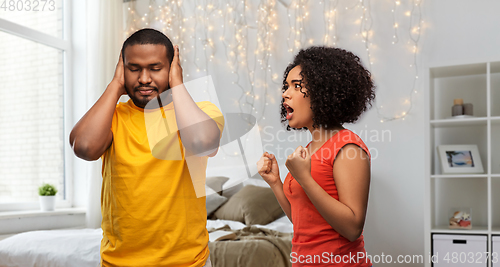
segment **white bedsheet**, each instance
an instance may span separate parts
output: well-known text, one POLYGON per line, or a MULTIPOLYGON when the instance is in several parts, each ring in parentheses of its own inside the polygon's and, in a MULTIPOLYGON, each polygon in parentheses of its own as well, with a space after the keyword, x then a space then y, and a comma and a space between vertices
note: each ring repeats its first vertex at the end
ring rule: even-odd
MULTIPOLYGON (((95 267, 99 266, 100 256, 100 244, 102 237, 102 229, 69 229, 65 230, 58 230, 36 231, 27 232, 15 235, 0 241, 0 267, 63 267, 95 267)), ((256 226, 288 233, 292 232, 292 225, 286 216, 284 216, 266 225, 258 225, 256 226)), ((207 220, 207 228, 218 228, 228 224, 234 230, 241 229, 247 226, 240 222, 225 220, 207 220)))
POLYGON ((58 230, 34 231, 18 234, 0 241, 0 266, 5 267, 29 267, 33 266, 48 267, 68 267, 66 266, 84 267, 88 266, 97 267, 100 259, 99 252, 102 233, 102 229, 69 229, 67 230, 58 230))

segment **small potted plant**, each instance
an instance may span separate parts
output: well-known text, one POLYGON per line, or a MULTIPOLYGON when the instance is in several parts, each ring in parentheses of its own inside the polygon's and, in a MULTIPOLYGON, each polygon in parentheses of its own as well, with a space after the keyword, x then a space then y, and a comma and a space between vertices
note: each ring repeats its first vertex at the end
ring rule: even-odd
POLYGON ((55 204, 56 193, 58 192, 55 186, 53 185, 44 183, 43 185, 38 188, 39 193, 40 205, 42 211, 50 211, 54 210, 55 204))

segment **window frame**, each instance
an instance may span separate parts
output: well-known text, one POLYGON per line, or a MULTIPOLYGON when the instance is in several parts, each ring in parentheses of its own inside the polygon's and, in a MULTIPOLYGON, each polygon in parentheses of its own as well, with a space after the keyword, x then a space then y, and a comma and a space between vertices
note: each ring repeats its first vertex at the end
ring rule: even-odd
MULTIPOLYGON (((73 62, 71 31, 72 26, 71 15, 71 0, 62 0, 62 17, 63 37, 59 38, 19 24, 0 18, 0 31, 42 44, 62 51, 63 57, 63 131, 64 185, 64 200, 56 201, 56 208, 68 208, 72 207, 74 202, 73 187, 74 182, 73 169, 74 159, 72 150, 67 141, 73 124, 72 117, 72 78, 73 74, 72 70, 73 62)), ((40 210, 39 201, 28 202, 0 203, 0 212, 13 211, 40 210)))

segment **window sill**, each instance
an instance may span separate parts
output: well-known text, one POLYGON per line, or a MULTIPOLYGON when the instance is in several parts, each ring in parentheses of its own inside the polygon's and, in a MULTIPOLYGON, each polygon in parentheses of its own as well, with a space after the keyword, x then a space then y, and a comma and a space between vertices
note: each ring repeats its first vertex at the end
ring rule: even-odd
POLYGON ((85 226, 86 208, 62 208, 51 211, 32 210, 20 211, 16 211, 0 212, 0 235, 12 234, 24 232, 28 231, 60 229, 64 228, 81 227, 85 226))
POLYGON ((22 211, 16 211, 0 212, 0 220, 5 219, 18 219, 32 217, 58 216, 63 215, 68 215, 85 214, 86 212, 86 208, 63 208, 57 209, 57 208, 53 211, 30 210, 22 211))

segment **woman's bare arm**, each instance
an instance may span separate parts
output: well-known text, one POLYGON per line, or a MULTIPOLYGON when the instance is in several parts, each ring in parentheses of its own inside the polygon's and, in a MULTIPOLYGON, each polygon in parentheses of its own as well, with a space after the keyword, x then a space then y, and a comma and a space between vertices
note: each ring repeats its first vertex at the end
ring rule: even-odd
POLYGON ((370 179, 370 166, 369 159, 365 152, 356 145, 351 144, 343 147, 338 154, 333 167, 333 174, 339 197, 339 201, 329 195, 322 187, 318 185, 314 179, 303 179, 301 185, 313 204, 322 216, 330 225, 333 229, 346 238, 351 241, 355 240, 361 235, 364 225, 368 202, 370 179))
POLYGON ((283 188, 283 184, 280 179, 279 170, 278 164, 274 154, 270 154, 267 152, 265 152, 257 164, 258 172, 261 176, 270 186, 276 198, 282 209, 289 219, 292 222, 291 210, 291 206, 288 200, 284 194, 283 188))
POLYGON ((271 188, 282 209, 292 223, 293 223, 291 213, 291 206, 288 200, 284 194, 283 188, 283 184, 280 180, 279 183, 277 183, 271 186, 271 188))

